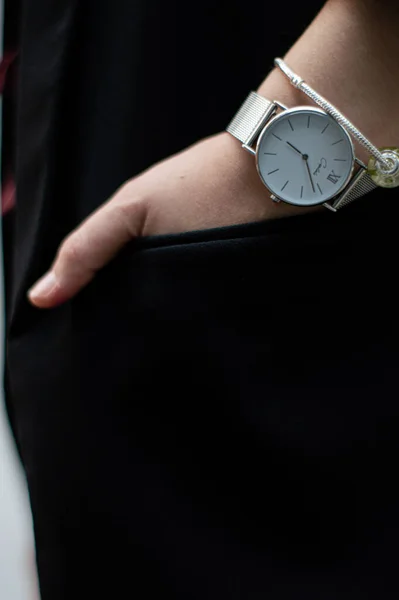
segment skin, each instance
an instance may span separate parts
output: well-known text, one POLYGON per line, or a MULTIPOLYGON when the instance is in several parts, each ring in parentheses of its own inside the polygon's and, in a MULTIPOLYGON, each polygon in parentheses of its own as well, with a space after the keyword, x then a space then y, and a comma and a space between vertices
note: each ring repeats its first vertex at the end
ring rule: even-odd
MULTIPOLYGON (((124 245, 137 236, 174 233, 284 217, 312 210, 271 201, 257 174, 253 157, 241 149, 240 143, 227 133, 221 133, 196 144, 182 152, 157 164, 125 184, 102 206, 64 240, 50 270, 29 292, 29 300, 40 309, 54 307, 73 297, 92 280, 96 273, 116 255, 124 245)), ((399 78, 391 75, 397 72, 399 12, 395 2, 371 0, 329 0, 304 33, 286 55, 285 59, 290 67, 345 114, 377 146, 399 146, 399 78)), ((288 106, 313 105, 304 94, 292 87, 279 71, 273 69, 257 91, 269 99, 277 99, 288 106)), ((357 156, 367 162, 368 158, 363 148, 356 147, 357 156)))

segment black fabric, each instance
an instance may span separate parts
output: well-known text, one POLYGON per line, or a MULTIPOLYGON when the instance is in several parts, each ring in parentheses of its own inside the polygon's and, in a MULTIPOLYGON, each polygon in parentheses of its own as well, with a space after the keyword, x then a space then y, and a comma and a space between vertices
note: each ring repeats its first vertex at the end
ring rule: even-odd
MULTIPOLYGON (((15 101, 16 85, 15 69, 17 62, 17 57, 15 63, 8 72, 8 80, 2 95, 2 124, 1 129, 2 133, 1 148, 2 157, 1 164, 1 181, 14 172, 15 162, 16 105, 15 101)), ((6 310, 8 314, 9 303, 12 290, 12 258, 14 219, 14 212, 12 209, 8 214, 2 215, 1 223, 3 250, 3 261, 4 277, 7 284, 5 288, 5 302, 6 310)), ((18 47, 20 17, 20 0, 4 0, 4 18, 3 45, 5 51, 16 51, 18 47)), ((12 428, 15 432, 14 411, 8 386, 8 378, 7 367, 4 371, 5 398, 7 413, 12 428)))
MULTIPOLYGON (((9 174, 10 169, 14 169, 15 146, 15 91, 16 87, 15 74, 16 59, 15 64, 8 70, 7 77, 7 83, 2 93, 2 153, 3 157, 2 164, 2 179, 4 182, 4 174, 9 174)), ((19 33, 19 20, 20 4, 19 0, 5 0, 4 5, 4 23, 6 23, 3 33, 3 44, 4 52, 17 52, 19 33)))
POLYGON ((23 18, 18 141, 18 192, 13 283, 8 338, 9 380, 34 517, 42 600, 115 597, 248 600, 344 600, 397 598, 398 501, 395 478, 398 455, 398 432, 396 239, 397 195, 381 191, 335 215, 329 213, 142 240, 130 245, 76 300, 49 312, 33 310, 24 298, 28 287, 47 267, 63 235, 127 179, 152 162, 209 133, 222 129, 246 92, 264 77, 274 55, 281 54, 314 14, 316 5, 292 6, 282 22, 280 8, 268 3, 209 3, 193 6, 180 2, 67 2, 63 0, 26 0, 23 18))

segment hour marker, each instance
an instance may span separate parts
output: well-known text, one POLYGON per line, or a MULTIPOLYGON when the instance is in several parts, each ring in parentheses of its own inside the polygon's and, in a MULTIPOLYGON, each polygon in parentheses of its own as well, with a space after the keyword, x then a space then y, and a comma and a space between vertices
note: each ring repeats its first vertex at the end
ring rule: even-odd
POLYGON ((335 145, 345 140, 342 138, 341 139, 331 144, 331 145, 335 145))
POLYGON ((275 172, 279 171, 279 168, 276 168, 276 169, 269 172, 268 171, 268 175, 273 174, 275 172))
POLYGON ((336 174, 333 169, 329 175, 328 174, 327 180, 331 181, 332 183, 336 184, 341 177, 341 175, 336 174))
POLYGON ((289 182, 289 181, 288 179, 281 189, 281 191, 283 191, 289 182))
POLYGON ((282 138, 281 138, 274 133, 272 133, 272 135, 281 141, 282 141, 282 138))
POLYGON ((348 160, 346 159, 334 158, 334 161, 346 162, 348 160))
POLYGON ((321 134, 323 134, 329 126, 330 124, 331 123, 327 123, 327 124, 323 129, 321 132, 321 134))
POLYGON ((307 124, 307 128, 309 128, 310 122, 310 114, 308 117, 307 124))
POLYGON ((317 183, 318 188, 321 194, 323 194, 322 190, 321 189, 319 184, 317 183))
POLYGON ((292 131, 294 131, 294 129, 290 120, 288 118, 288 122, 292 131))
POLYGON ((268 152, 264 152, 265 155, 277 155, 277 153, 268 152))
POLYGON ((301 186, 301 193, 300 198, 302 198, 303 194, 303 186, 301 186))

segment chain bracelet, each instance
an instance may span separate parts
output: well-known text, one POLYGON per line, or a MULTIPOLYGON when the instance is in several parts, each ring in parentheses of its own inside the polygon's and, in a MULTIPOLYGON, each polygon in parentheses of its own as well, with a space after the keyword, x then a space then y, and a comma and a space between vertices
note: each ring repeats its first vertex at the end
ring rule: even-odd
POLYGON ((302 91, 326 112, 329 114, 344 128, 362 145, 366 148, 369 153, 374 157, 385 173, 389 173, 398 170, 394 158, 387 158, 334 106, 307 84, 302 78, 292 71, 284 61, 280 58, 275 58, 274 63, 290 81, 293 85, 302 91))

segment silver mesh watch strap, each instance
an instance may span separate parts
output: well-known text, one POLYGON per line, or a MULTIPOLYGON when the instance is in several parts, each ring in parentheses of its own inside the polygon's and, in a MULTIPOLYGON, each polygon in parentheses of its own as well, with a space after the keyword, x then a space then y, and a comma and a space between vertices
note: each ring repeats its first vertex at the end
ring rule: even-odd
MULTIPOLYGON (((274 115, 278 107, 277 102, 273 102, 252 91, 246 99, 228 126, 226 130, 240 141, 245 146, 251 147, 259 135, 269 119, 274 115)), ((325 206, 334 212, 350 203, 376 188, 377 186, 368 174, 365 166, 358 160, 359 169, 344 190, 335 198, 330 201, 325 203, 325 206)))
POLYGON ((340 195, 325 204, 326 207, 334 211, 346 206, 355 200, 378 187, 368 174, 365 166, 361 164, 359 169, 355 175, 354 175, 349 183, 340 195))
POLYGON ((251 146, 253 142, 267 121, 275 112, 277 108, 276 104, 254 92, 250 93, 228 126, 226 130, 245 145, 251 146))

